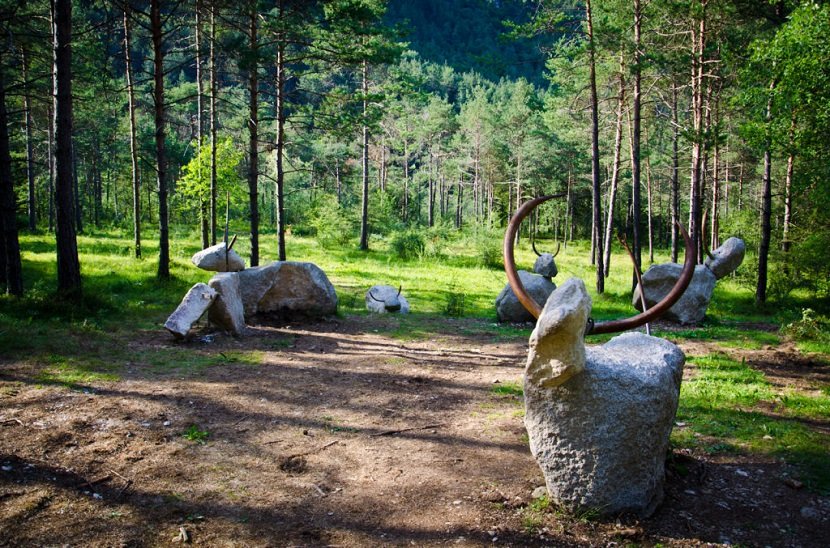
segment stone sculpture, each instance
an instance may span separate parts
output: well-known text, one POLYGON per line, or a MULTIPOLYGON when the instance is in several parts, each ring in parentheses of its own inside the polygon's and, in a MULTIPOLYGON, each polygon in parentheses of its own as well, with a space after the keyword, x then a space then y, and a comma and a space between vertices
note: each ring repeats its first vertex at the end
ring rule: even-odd
POLYGON ((174 312, 169 316, 164 325, 164 327, 174 335, 178 339, 185 338, 193 325, 204 313, 211 305, 217 296, 217 292, 214 289, 203 283, 197 283, 190 289, 174 312))
POLYGON ((244 260, 229 246, 226 261, 226 244, 223 242, 202 250, 193 255, 191 260, 194 265, 203 270, 221 272, 237 272, 243 270, 245 266, 244 260))
MULTIPOLYGON (((740 238, 731 237, 721 246, 711 253, 704 265, 697 265, 692 281, 684 294, 665 314, 666 319, 682 324, 696 324, 703 320, 711 300, 717 280, 733 272, 741 263, 745 254, 745 244, 740 238)), ((664 298, 679 277, 682 269, 680 265, 675 263, 665 263, 651 266, 642 276, 647 309, 664 298)), ((632 298, 632 303, 638 310, 642 310, 641 289, 638 283, 632 298)))
POLYGON ((531 451, 542 469, 550 496, 557 502, 574 510, 593 510, 603 514, 631 512, 644 517, 652 514, 663 497, 664 468, 671 430, 677 407, 684 360, 683 353, 671 342, 637 333, 626 333, 597 348, 584 347, 585 323, 591 311, 591 300, 581 279, 570 279, 555 291, 548 300, 532 334, 524 380, 525 420, 531 451))
MULTIPOLYGON (((517 323, 535 321, 534 316, 522 305, 509 284, 507 284, 497 297, 495 303, 498 321, 517 323)), ((556 287, 548 278, 525 271, 521 269, 518 274, 526 290, 538 302, 545 302, 556 287)))
POLYGON ((387 285, 375 285, 368 290, 365 296, 365 304, 368 311, 376 313, 391 313, 408 314, 411 309, 407 300, 401 293, 402 287, 396 290, 394 287, 387 285))

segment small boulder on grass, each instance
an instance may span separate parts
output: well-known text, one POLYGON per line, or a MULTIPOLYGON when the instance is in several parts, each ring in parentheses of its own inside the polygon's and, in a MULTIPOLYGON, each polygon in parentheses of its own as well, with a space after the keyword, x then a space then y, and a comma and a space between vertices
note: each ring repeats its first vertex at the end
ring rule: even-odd
POLYGON ((174 312, 168 318, 163 326, 175 336, 178 340, 186 337, 192 326, 204 313, 210 306, 217 296, 217 292, 206 284, 202 283, 197 283, 190 289, 174 312))
POLYGON ((207 248, 194 254, 191 260, 194 265, 203 270, 219 272, 237 272, 245 269, 245 262, 234 250, 230 249, 227 254, 227 261, 226 256, 225 243, 223 242, 207 248))

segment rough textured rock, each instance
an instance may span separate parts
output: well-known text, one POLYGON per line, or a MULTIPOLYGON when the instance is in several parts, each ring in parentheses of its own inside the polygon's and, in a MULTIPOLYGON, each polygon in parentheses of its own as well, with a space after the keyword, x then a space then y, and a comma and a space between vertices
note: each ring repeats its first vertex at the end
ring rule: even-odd
POLYGON ((209 286, 217 291, 217 296, 207 313, 209 321, 224 330, 236 336, 243 334, 246 327, 240 287, 239 273, 221 273, 214 276, 209 282, 209 286))
POLYGON ((219 272, 235 272, 243 270, 246 267, 244 261, 232 248, 228 254, 228 261, 225 260, 225 246, 224 242, 207 248, 194 254, 191 260, 194 265, 203 270, 219 272))
POLYGON ((745 244, 742 239, 735 237, 730 237, 719 247, 712 252, 713 258, 707 258, 704 265, 709 268, 718 280, 735 271, 742 262, 745 255, 745 244))
POLYGON ((296 262, 275 262, 268 265, 247 269, 239 273, 240 290, 245 317, 248 318, 258 313, 266 313, 279 315, 317 317, 334 314, 337 307, 337 297, 334 288, 322 270, 312 263, 296 262))
MULTIPOLYGON (((696 265, 692 281, 681 298, 664 314, 663 318, 682 324, 695 324, 703 320, 712 296, 717 278, 705 265, 696 265)), ((651 307, 664 298, 675 284, 679 278, 682 271, 682 265, 675 263, 666 263, 652 266, 643 275, 643 284, 645 288, 645 298, 647 306, 651 307)), ((640 296, 640 285, 635 288, 631 303, 639 310, 643 310, 640 296)))
POLYGON ((376 313, 393 313, 408 314, 410 310, 409 303, 403 295, 397 293, 400 290, 388 285, 375 285, 366 292, 365 299, 366 307, 368 311, 376 313))
MULTIPOLYGON (((664 467, 669 438, 677 407, 684 357, 681 351, 670 342, 638 333, 626 333, 597 348, 588 348, 585 352, 585 370, 559 386, 549 387, 544 376, 532 374, 534 360, 529 358, 524 384, 526 412, 525 422, 529 435, 531 451, 542 469, 550 495, 556 502, 575 510, 595 510, 605 514, 632 512, 645 517, 652 513, 663 498, 664 467)), ((573 299, 563 299, 566 310, 547 306, 538 324, 548 324, 545 315, 555 315, 562 329, 549 331, 548 338, 566 337, 582 347, 583 306, 572 306, 573 299)), ((562 351, 557 359, 564 363, 580 351, 552 342, 549 349, 562 351)), ((550 301, 558 299, 555 292, 550 301)))
POLYGON ((549 253, 542 253, 536 260, 533 268, 535 273, 547 278, 553 278, 559 273, 553 255, 549 253))
POLYGON ((571 278, 549 296, 530 338, 528 358, 525 374, 528 382, 540 387, 552 387, 560 385, 585 369, 585 347, 583 341, 585 327, 591 310, 591 300, 582 281, 576 278, 571 278))
POLYGON ((214 289, 203 283, 197 283, 190 289, 174 312, 169 316, 164 325, 176 338, 184 338, 188 333, 191 327, 211 305, 218 294, 214 289))
MULTIPOLYGON (((498 322, 532 322, 536 319, 525 309, 513 292, 508 283, 495 300, 498 322)), ((518 274, 526 291, 540 304, 544 304, 556 287, 551 281, 541 276, 532 274, 523 270, 519 270, 518 274)))

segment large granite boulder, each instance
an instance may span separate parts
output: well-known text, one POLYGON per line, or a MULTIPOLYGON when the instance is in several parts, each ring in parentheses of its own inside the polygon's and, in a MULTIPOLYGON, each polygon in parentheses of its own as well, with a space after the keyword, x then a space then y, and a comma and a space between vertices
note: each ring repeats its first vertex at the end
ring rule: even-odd
POLYGON ((719 247, 712 252, 712 257, 706 259, 704 265, 710 269, 717 279, 720 279, 735 271, 742 262, 745 255, 745 244, 742 239, 735 237, 730 237, 719 247))
POLYGON ((209 310, 208 318, 211 323, 236 336, 243 335, 246 327, 240 287, 239 273, 221 273, 214 276, 209 282, 209 286, 217 291, 217 297, 209 310))
POLYGON ((256 314, 271 314, 279 316, 295 316, 318 317, 335 314, 337 306, 337 296, 334 288, 322 270, 312 263, 296 262, 275 262, 268 265, 246 269, 238 273, 240 291, 245 317, 249 318, 256 314))
POLYGON ((536 260, 533 269, 535 273, 540 275, 549 279, 554 277, 559 273, 555 262, 554 255, 549 253, 541 253, 536 260))
POLYGON ((525 417, 531 451, 543 471, 548 491, 554 501, 573 510, 593 510, 605 514, 632 512, 644 517, 652 514, 663 497, 664 469, 670 434, 678 403, 684 356, 676 346, 667 341, 639 333, 626 333, 599 347, 585 349, 583 335, 591 301, 581 280, 570 280, 552 294, 531 337, 531 347, 524 379, 525 417))
MULTIPOLYGON (((498 322, 534 322, 535 318, 524 307, 519 301, 508 283, 497 297, 495 302, 498 322)), ((519 277, 526 291, 539 304, 545 303, 556 287, 549 279, 523 270, 518 270, 519 277)))
POLYGON ((194 254, 191 260, 194 265, 203 270, 219 272, 235 272, 243 270, 245 266, 244 260, 232 249, 228 252, 226 261, 225 242, 207 248, 194 254))
MULTIPOLYGON (((696 265, 692 280, 681 298, 662 316, 666 319, 682 324, 696 324, 703 320, 712 296, 717 279, 710 269, 702 265, 696 265)), ((647 307, 651 308, 665 297, 676 283, 682 272, 682 265, 675 263, 665 263, 652 266, 643 274, 642 278, 645 289, 645 299, 647 307)), ((638 310, 642 311, 642 304, 640 294, 641 289, 638 283, 632 298, 632 303, 638 310)))
POLYGON ((365 296, 365 304, 368 311, 376 313, 391 313, 408 314, 410 310, 410 306, 407 300, 403 295, 399 293, 400 290, 388 285, 375 285, 368 290, 365 296))
POLYGON ((198 320, 211 305, 217 296, 217 292, 214 289, 203 283, 197 283, 190 289, 174 312, 169 316, 164 325, 165 328, 172 333, 175 337, 180 339, 186 337, 193 324, 198 320))

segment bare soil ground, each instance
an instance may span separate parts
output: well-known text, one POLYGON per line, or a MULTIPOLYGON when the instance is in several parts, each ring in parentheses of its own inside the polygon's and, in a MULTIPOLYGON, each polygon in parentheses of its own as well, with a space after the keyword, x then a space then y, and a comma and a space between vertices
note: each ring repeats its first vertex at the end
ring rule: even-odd
MULTIPOLYGON (((830 538, 830 501, 797 485, 786 465, 770 459, 676 451, 670 456, 665 502, 651 519, 574 517, 552 507, 539 512, 530 493, 545 482, 527 447, 519 395, 493 392, 494 385, 520 384, 527 339, 492 335, 479 320, 438 320, 435 337, 407 342, 384 335, 390 318, 353 317, 312 324, 256 327, 241 341, 217 334, 211 342, 174 343, 164 331, 143 333, 127 342, 133 359, 123 365, 121 380, 70 387, 37 383, 38 365, 0 361, 0 545, 153 546, 185 541, 207 546, 540 545, 586 546, 627 544, 681 546, 735 543, 763 546, 824 546, 830 538), (227 363, 193 372, 155 370, 143 356, 168 347, 228 357, 227 363), (234 360, 240 350, 261 352, 262 364, 249 364, 234 360), (192 425, 208 436, 203 445, 181 436, 192 425)), ((811 376, 830 377, 828 365, 801 363, 791 349, 756 351, 750 358, 776 382, 807 382, 811 376)), ((687 347, 696 354, 706 348, 687 347)))

